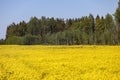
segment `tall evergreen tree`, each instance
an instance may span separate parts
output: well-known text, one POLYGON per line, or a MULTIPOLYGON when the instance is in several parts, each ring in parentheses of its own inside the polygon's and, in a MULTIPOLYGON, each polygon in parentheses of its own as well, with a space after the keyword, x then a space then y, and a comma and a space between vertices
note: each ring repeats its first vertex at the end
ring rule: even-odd
POLYGON ((119 0, 118 5, 118 7, 115 13, 115 17, 117 29, 118 41, 120 45, 120 0, 119 0))

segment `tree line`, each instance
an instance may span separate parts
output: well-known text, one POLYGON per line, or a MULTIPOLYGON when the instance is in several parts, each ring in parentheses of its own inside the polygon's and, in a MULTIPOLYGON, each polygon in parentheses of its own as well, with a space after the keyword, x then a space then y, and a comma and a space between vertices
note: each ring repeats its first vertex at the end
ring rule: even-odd
POLYGON ((61 45, 116 45, 120 44, 120 2, 119 0, 119 5, 114 14, 114 16, 110 14, 107 14, 105 17, 97 15, 96 19, 92 14, 89 14, 89 16, 85 16, 80 18, 68 19, 65 20, 61 18, 57 18, 51 17, 53 18, 48 18, 44 17, 44 16, 39 19, 36 17, 32 17, 28 23, 27 23, 24 21, 21 22, 17 24, 13 23, 7 27, 6 38, 5 40, 0 40, 0 44, 10 44, 29 45, 36 44, 61 45))

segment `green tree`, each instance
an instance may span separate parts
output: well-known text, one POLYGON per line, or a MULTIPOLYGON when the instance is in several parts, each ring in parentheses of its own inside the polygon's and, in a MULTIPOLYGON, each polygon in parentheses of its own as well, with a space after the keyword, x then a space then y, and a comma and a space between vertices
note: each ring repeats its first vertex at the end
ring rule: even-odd
POLYGON ((40 30, 39 19, 35 18, 37 17, 32 17, 27 26, 27 34, 35 35, 39 35, 40 34, 40 30))
POLYGON ((105 24, 104 37, 104 44, 117 44, 116 37, 116 29, 112 15, 108 14, 107 14, 105 18, 105 24))
POLYGON ((117 30, 117 34, 116 34, 118 37, 118 42, 120 45, 120 0, 119 0, 118 7, 116 10, 115 14, 114 14, 116 22, 117 30))
POLYGON ((104 34, 103 33, 105 29, 105 21, 104 17, 101 17, 100 19, 99 15, 97 15, 95 23, 95 44, 103 44, 103 38, 104 34))
POLYGON ((17 25, 14 23, 13 23, 7 27, 6 38, 7 40, 8 37, 17 36, 17 31, 16 33, 17 25))
POLYGON ((23 45, 24 43, 24 41, 23 37, 13 36, 9 37, 6 39, 6 44, 10 44, 19 45, 23 45))
POLYGON ((0 45, 4 45, 5 44, 5 40, 4 39, 0 39, 0 45))
POLYGON ((16 33, 17 31, 17 36, 25 36, 26 34, 27 29, 27 25, 25 21, 20 22, 17 26, 16 33))
POLYGON ((94 44, 94 38, 95 26, 95 22, 94 17, 91 13, 89 16, 90 21, 90 25, 88 26, 90 26, 89 37, 89 42, 90 44, 94 44))
POLYGON ((23 37, 24 43, 26 45, 27 45, 40 44, 41 42, 41 38, 39 36, 31 35, 27 35, 23 37))

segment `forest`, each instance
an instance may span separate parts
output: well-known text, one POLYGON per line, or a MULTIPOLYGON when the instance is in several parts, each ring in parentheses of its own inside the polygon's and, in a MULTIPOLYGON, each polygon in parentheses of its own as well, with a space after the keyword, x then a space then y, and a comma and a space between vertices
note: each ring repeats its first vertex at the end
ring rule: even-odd
POLYGON ((107 13, 105 17, 97 15, 95 18, 92 14, 87 15, 89 16, 84 16, 80 18, 68 18, 70 19, 57 18, 51 17, 51 18, 43 16, 40 19, 36 17, 32 17, 29 22, 21 21, 21 22, 17 24, 13 23, 8 26, 7 28, 6 35, 6 39, 4 40, 0 40, 0 44, 8 44, 27 45, 48 45, 119 45, 120 43, 120 2, 119 0, 118 7, 113 15, 107 13))

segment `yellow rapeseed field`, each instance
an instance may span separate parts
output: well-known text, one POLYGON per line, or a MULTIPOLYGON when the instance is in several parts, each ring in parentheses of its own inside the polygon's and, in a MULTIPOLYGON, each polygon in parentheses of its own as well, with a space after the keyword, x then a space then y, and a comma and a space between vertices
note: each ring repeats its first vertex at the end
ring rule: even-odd
POLYGON ((0 47, 0 80, 120 80, 120 46, 81 46, 36 46, 27 46, 7 45, 3 45, 1 46, 0 47))

